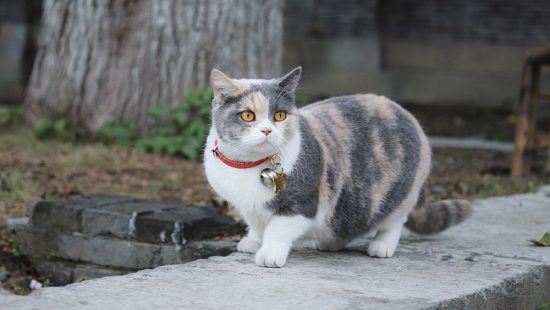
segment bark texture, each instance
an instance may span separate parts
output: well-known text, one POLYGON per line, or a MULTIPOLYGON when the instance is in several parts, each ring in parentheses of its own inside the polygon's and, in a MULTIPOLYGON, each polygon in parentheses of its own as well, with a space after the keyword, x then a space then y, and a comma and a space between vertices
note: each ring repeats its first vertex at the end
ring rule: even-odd
POLYGON ((54 113, 62 113, 82 128, 94 130, 112 121, 121 121, 135 124, 142 129, 151 127, 145 117, 148 108, 160 104, 177 105, 189 90, 208 86, 210 69, 216 67, 236 77, 273 77, 280 73, 282 54, 282 0, 85 0, 44 0, 43 21, 37 56, 27 90, 26 103, 28 114, 31 120, 54 113))

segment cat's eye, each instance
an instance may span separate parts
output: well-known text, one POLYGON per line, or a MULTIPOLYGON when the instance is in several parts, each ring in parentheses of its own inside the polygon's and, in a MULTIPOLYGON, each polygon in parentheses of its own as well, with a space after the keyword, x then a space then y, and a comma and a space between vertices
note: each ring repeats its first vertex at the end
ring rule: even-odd
POLYGON ((286 119, 287 113, 284 111, 279 111, 274 114, 274 120, 278 122, 284 121, 286 119))
POLYGON ((243 121, 248 122, 254 121, 255 117, 255 114, 251 111, 244 111, 242 112, 241 113, 241 117, 243 121))

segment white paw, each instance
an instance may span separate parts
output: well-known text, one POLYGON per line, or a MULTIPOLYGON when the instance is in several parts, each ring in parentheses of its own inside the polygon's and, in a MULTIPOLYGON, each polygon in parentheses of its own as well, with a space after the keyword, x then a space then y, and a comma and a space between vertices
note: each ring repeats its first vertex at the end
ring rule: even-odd
POLYGON ((395 252, 397 245, 395 244, 390 244, 389 242, 385 242, 380 240, 374 240, 372 241, 371 241, 368 247, 368 255, 370 256, 382 258, 387 258, 392 257, 395 252))
POLYGON ((286 246, 280 245, 274 246, 276 245, 263 245, 256 254, 255 259, 256 265, 264 267, 281 267, 285 265, 287 260, 288 254, 290 249, 286 246))
POLYGON ((256 241, 249 237, 245 237, 240 240, 240 241, 237 246, 237 250, 240 252, 247 253, 256 253, 260 247, 261 245, 260 243, 256 241))

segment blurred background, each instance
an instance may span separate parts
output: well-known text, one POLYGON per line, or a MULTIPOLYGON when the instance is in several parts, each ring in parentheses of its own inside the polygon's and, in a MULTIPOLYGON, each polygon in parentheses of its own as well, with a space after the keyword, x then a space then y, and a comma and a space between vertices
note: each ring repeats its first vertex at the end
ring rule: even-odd
MULTIPOLYGON (((274 78, 299 65, 304 69, 297 102, 302 105, 331 96, 356 93, 375 93, 387 96, 403 105, 419 119, 434 145, 434 160, 428 188, 433 198, 460 198, 471 199, 533 191, 541 185, 550 183, 548 153, 550 143, 541 149, 533 147, 535 132, 550 130, 550 111, 547 99, 531 100, 529 90, 550 93, 550 74, 548 68, 523 71, 528 53, 550 45, 550 2, 533 0, 383 0, 330 1, 326 0, 183 1, 173 0, 106 0, 88 1, 54 0, 0 1, 0 220, 28 215, 27 207, 36 199, 55 200, 80 193, 107 192, 156 199, 165 199, 212 204, 228 215, 235 216, 209 188, 202 171, 201 160, 202 148, 209 126, 211 92, 208 87, 209 72, 215 66, 233 77, 274 78), (516 160, 526 154, 532 157, 518 176, 510 177, 515 142, 527 147, 516 152, 516 160), (528 107, 529 134, 515 134, 516 126, 523 118, 516 113, 518 103, 523 100, 528 107)), ((20 259, 5 224, 1 230, 0 279, 11 290, 29 290, 16 286, 18 271, 24 279, 34 272, 28 263, 20 259)))

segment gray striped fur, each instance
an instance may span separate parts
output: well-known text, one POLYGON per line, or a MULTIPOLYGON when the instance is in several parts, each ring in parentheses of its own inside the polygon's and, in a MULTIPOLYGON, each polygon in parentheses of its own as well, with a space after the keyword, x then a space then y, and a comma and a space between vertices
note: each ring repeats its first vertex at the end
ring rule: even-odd
POLYGON ((408 219, 405 225, 409 230, 419 234, 432 234, 441 232, 451 226, 459 223, 465 220, 471 216, 472 210, 470 202, 465 200, 454 199, 444 200, 433 203, 427 203, 427 200, 424 188, 420 196, 418 204, 413 211, 409 214, 408 219))

